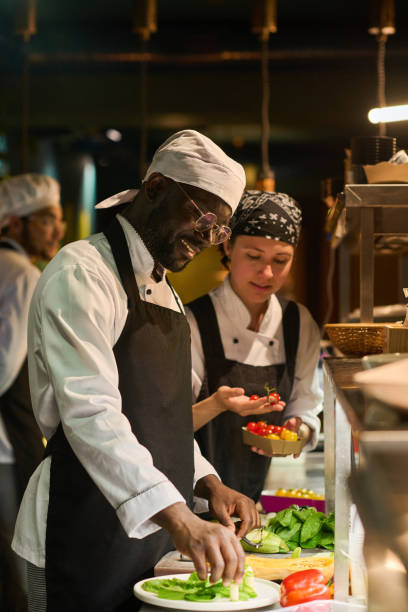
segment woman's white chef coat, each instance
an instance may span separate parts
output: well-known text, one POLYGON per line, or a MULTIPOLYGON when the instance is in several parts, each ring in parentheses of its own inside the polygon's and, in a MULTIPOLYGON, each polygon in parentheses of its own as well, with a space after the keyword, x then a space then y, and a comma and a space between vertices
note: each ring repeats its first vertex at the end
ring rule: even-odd
MULTIPOLYGON (((121 333, 127 317, 127 299, 106 237, 101 233, 81 241, 66 245, 50 263, 43 273, 34 296, 29 318, 29 367, 33 409, 44 436, 49 440, 61 420, 68 440, 78 458, 107 499, 116 510, 118 518, 129 537, 142 538, 160 529, 150 518, 173 503, 185 500, 171 482, 154 466, 150 452, 138 442, 121 410, 121 398, 118 388, 118 374, 113 348, 121 333)), ((20 508, 13 543, 15 552, 37 566, 45 567, 45 541, 51 458, 47 457, 31 477, 20 508)), ((142 299, 178 311, 181 300, 176 299, 165 278, 159 283, 152 281, 153 260, 134 228, 122 217, 117 215, 125 233, 140 293, 142 299)), ((195 469, 194 484, 206 474, 217 474, 195 445, 195 469)), ((196 500, 196 512, 208 507, 204 500, 196 500)), ((141 410, 148 410, 150 406, 141 406, 141 410)))
MULTIPOLYGON (((30 261, 27 253, 21 245, 12 239, 4 238, 0 241, 10 244, 13 249, 0 249, 0 397, 11 387, 19 373, 27 354, 27 325, 29 308, 32 296, 41 273, 30 261)), ((5 429, 2 418, 0 414, 0 463, 14 463, 14 453, 5 429)))
MULTIPOLYGON (((276 296, 272 295, 258 332, 247 329, 250 322, 250 315, 248 309, 233 290, 228 275, 223 283, 209 293, 215 309, 225 355, 227 359, 254 366, 266 366, 285 362, 285 352, 282 322, 282 308, 276 296)), ((323 394, 320 387, 317 368, 320 350, 320 337, 318 327, 305 306, 298 304, 300 316, 300 329, 294 383, 290 398, 283 398, 286 402, 285 419, 296 416, 300 418, 314 430, 311 439, 304 450, 310 450, 316 447, 320 426, 318 415, 322 409, 323 394)), ((187 306, 186 314, 191 330, 192 354, 192 377, 193 401, 197 400, 205 375, 205 364, 201 339, 197 324, 191 311, 187 306)))

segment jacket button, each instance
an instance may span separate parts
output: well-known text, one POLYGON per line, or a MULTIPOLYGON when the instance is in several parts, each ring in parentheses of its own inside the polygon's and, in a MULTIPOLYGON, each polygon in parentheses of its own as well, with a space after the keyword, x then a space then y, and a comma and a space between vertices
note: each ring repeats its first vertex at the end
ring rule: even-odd
POLYGON ((147 295, 151 295, 152 291, 151 289, 147 289, 146 292, 147 295))
POLYGON ((273 346, 274 345, 274 341, 272 340, 270 340, 269 343, 270 346, 273 346))
POLYGON ((236 344, 239 342, 238 338, 233 338, 233 343, 236 344))

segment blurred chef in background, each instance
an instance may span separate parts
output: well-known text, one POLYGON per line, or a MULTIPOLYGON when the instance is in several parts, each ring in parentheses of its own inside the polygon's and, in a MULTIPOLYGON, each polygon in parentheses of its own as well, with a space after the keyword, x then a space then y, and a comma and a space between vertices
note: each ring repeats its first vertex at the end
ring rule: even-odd
POLYGON ((30 397, 27 362, 27 325, 29 306, 36 285, 40 276, 40 271, 33 263, 36 259, 49 260, 55 255, 64 233, 60 200, 60 185, 56 180, 46 175, 33 173, 18 175, 0 182, 0 515, 6 540, 11 540, 19 504, 30 476, 42 459, 44 452, 41 433, 33 415, 30 397))
POLYGON ((319 385, 317 368, 320 349, 319 329, 307 309, 300 304, 279 297, 277 293, 285 283, 291 268, 301 228, 301 211, 296 201, 287 194, 246 190, 230 223, 232 231, 230 239, 222 245, 229 274, 218 288, 190 303, 186 311, 192 333, 192 362, 193 398, 198 402, 193 408, 195 436, 205 457, 214 465, 225 483, 258 501, 263 488, 270 462, 263 451, 251 452, 250 447, 243 444, 241 427, 258 418, 296 432, 306 441, 305 449, 311 449, 316 445, 320 427, 319 413, 322 409, 322 393, 319 385), (265 384, 278 390, 281 400, 274 406, 266 405, 265 384), (250 399, 255 394, 259 399, 250 399))

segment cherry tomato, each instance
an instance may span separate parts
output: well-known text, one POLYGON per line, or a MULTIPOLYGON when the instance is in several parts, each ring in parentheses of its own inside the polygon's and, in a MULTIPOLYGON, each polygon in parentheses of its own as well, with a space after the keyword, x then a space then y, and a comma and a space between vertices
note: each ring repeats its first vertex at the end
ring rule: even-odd
POLYGON ((280 402, 280 395, 276 392, 270 392, 268 396, 268 400, 270 404, 275 404, 279 402, 280 402))
POLYGON ((255 400, 261 399, 260 398, 260 396, 256 394, 255 394, 251 396, 250 397, 249 399, 254 401, 255 400))
POLYGON ((261 436, 265 436, 267 433, 267 428, 266 426, 262 426, 257 428, 256 433, 261 436))
POLYGON ((248 422, 246 426, 247 430, 250 431, 255 432, 257 429, 257 424, 254 422, 248 422))
POLYGON ((288 441, 296 441, 298 440, 298 436, 296 432, 290 430, 285 428, 284 427, 280 435, 281 439, 288 441))
POLYGON ((259 421, 256 423, 257 427, 257 428, 266 427, 267 425, 268 424, 264 421, 259 421))
POLYGON ((267 431, 267 435, 272 434, 276 433, 275 432, 275 426, 273 425, 268 425, 266 429, 267 431))
POLYGON ((275 429, 274 428, 274 433, 278 433, 276 434, 280 435, 283 428, 280 426, 275 425, 274 427, 275 429))

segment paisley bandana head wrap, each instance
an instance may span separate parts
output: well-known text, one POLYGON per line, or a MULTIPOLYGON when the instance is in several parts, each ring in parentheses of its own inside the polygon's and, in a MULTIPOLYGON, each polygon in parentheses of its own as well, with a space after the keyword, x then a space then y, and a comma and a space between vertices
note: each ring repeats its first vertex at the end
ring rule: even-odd
POLYGON ((243 195, 230 223, 232 231, 232 237, 239 235, 261 236, 269 239, 283 241, 296 247, 299 237, 302 218, 302 214, 298 203, 292 198, 286 194, 282 193, 246 190, 243 195))

